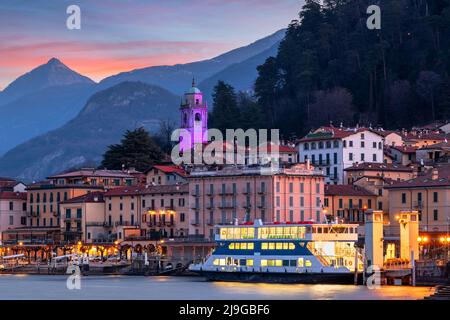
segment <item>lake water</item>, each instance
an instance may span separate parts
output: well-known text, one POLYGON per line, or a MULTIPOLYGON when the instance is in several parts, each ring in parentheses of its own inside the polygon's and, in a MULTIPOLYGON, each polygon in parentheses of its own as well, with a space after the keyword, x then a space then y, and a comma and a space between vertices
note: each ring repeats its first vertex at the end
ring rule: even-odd
POLYGON ((376 299, 420 299, 433 293, 435 289, 428 287, 383 286, 379 289, 370 289, 364 286, 338 285, 266 284, 234 283, 228 282, 208 282, 199 277, 153 277, 131 276, 89 276, 81 278, 81 289, 68 290, 66 284, 67 277, 62 275, 53 276, 43 275, 0 275, 0 299, 119 299, 157 299, 190 300, 205 299, 212 300, 223 299, 230 300, 299 299, 339 299, 343 300, 376 299))

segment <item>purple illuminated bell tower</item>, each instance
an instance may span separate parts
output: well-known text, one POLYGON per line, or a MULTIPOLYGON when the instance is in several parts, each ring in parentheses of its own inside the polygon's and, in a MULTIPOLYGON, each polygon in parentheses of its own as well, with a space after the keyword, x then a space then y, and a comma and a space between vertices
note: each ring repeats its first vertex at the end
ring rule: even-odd
POLYGON ((185 94, 180 106, 181 124, 181 128, 189 131, 192 139, 182 139, 180 136, 180 151, 192 148, 197 144, 207 143, 208 139, 206 132, 208 128, 207 123, 208 112, 207 107, 207 103, 203 101, 203 93, 195 86, 195 82, 193 78, 192 86, 185 94))

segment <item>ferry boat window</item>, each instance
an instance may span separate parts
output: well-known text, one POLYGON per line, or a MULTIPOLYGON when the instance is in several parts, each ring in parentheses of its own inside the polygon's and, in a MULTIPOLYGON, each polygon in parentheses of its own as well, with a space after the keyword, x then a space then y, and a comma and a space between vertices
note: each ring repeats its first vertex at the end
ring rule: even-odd
POLYGON ((242 266, 246 266, 246 259, 240 259, 239 261, 239 265, 242 266))
POLYGON ((276 249, 278 250, 282 250, 283 248, 283 243, 279 242, 277 243, 276 244, 276 249))
POLYGON ((274 250, 275 248, 275 243, 269 243, 269 245, 268 249, 270 250, 274 250))
POLYGON ((261 267, 266 267, 267 265, 267 260, 265 259, 263 259, 260 261, 261 267))
POLYGON ((248 243, 247 245, 247 249, 250 250, 254 250, 254 243, 248 243))
POLYGON ((229 245, 229 249, 233 250, 235 248, 235 244, 234 243, 230 243, 229 245))
POLYGON ((304 258, 298 258, 298 262, 297 266, 300 267, 304 267, 304 258))
POLYGON ((261 246, 262 251, 263 250, 267 250, 268 248, 268 243, 262 243, 261 246))
POLYGON ((305 266, 307 267, 311 267, 312 265, 311 261, 307 259, 305 262, 305 266))
POLYGON ((252 259, 247 259, 246 262, 247 266, 252 267, 253 267, 254 263, 254 260, 252 259))

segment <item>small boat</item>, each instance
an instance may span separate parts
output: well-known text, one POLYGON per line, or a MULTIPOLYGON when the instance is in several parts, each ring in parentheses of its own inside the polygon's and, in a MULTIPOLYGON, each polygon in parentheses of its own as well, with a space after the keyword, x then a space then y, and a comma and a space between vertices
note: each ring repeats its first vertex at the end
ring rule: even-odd
POLYGON ((259 219, 254 222, 230 225, 219 225, 215 227, 215 238, 217 246, 210 256, 204 262, 189 265, 189 270, 204 276, 209 280, 216 281, 261 282, 288 283, 353 283, 355 278, 355 271, 363 271, 362 257, 354 246, 358 239, 357 224, 319 223, 304 221, 293 223, 288 222, 284 223, 277 222, 265 224, 259 219))

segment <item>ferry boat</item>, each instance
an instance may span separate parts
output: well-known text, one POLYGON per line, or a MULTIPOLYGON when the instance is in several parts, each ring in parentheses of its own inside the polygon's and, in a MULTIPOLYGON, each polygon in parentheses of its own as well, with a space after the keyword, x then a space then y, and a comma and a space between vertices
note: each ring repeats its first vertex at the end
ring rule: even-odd
POLYGON ((362 257, 354 246, 358 239, 357 224, 321 223, 308 222, 263 224, 261 220, 250 223, 216 226, 215 233, 216 248, 204 262, 190 265, 189 270, 204 276, 209 280, 218 281, 263 282, 290 283, 354 283, 355 270, 362 272, 363 268, 362 257))

